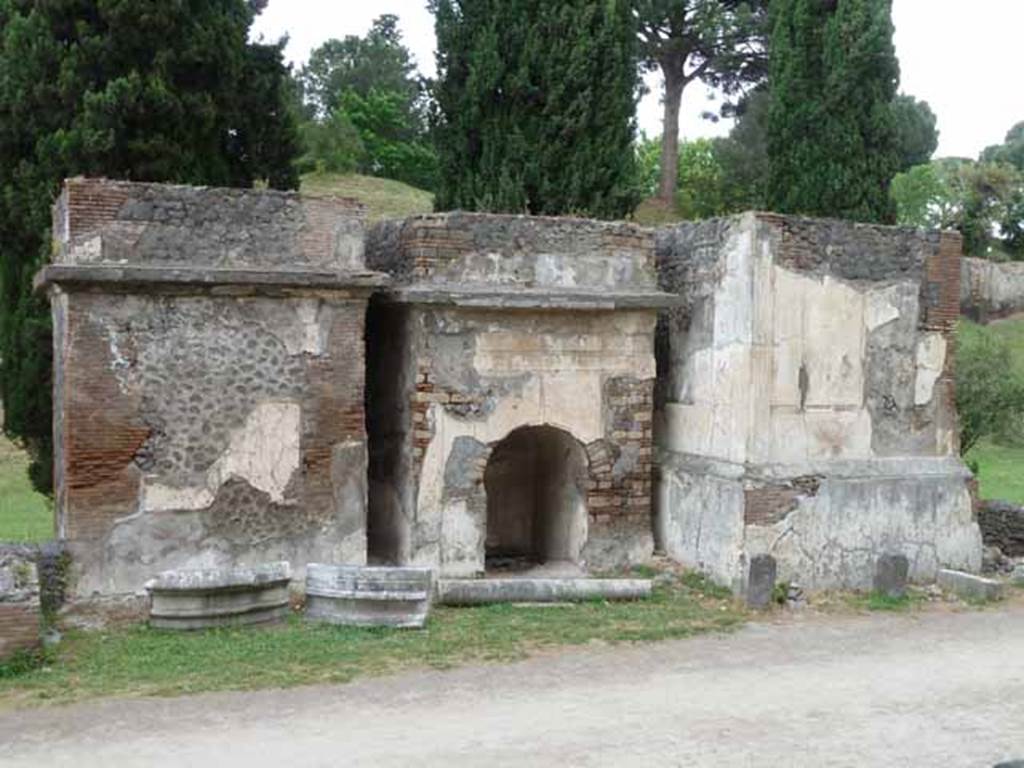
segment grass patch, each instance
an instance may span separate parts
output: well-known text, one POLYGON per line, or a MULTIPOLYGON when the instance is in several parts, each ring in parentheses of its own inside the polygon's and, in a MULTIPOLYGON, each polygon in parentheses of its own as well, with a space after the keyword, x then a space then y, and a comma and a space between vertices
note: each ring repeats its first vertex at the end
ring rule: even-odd
POLYGON ((28 458, 24 452, 0 434, 0 541, 35 542, 54 538, 54 527, 52 505, 49 499, 33 490, 27 474, 28 458))
POLYGON ((923 592, 911 587, 903 597, 895 598, 879 592, 855 592, 837 593, 840 599, 839 608, 845 607, 860 612, 907 612, 923 606, 928 600, 927 595, 923 592))
MULTIPOLYGON (((991 439, 979 441, 965 457, 968 461, 977 462, 980 496, 986 499, 997 499, 1024 504, 1024 444, 1006 445, 991 439)), ((1024 317, 1018 316, 992 322, 988 327, 992 332, 1003 339, 1010 347, 1016 376, 1024 377, 1024 317)), ((964 331, 968 332, 975 326, 967 321, 963 321, 964 331)))
POLYGON ((195 633, 172 633, 141 626, 101 632, 70 631, 58 650, 51 653, 42 666, 0 674, 0 708, 44 702, 66 702, 100 696, 175 695, 227 689, 237 690, 346 682, 358 677, 386 674, 413 668, 447 668, 471 662, 503 662, 520 659, 539 649, 591 643, 636 643, 686 637, 700 632, 732 630, 744 621, 744 612, 731 600, 712 595, 705 581, 686 577, 657 585, 650 600, 626 603, 587 602, 573 605, 535 606, 498 605, 462 608, 436 607, 424 631, 346 628, 306 623, 295 615, 283 626, 261 630, 229 629, 195 633))
POLYGON ((1024 504, 1024 447, 1015 447, 999 445, 990 440, 982 440, 966 455, 967 461, 976 461, 978 465, 978 478, 981 497, 985 499, 997 499, 1024 504))
POLYGON ((368 220, 373 221, 388 218, 398 218, 431 212, 433 208, 433 195, 429 192, 392 180, 355 174, 329 174, 311 173, 302 177, 300 190, 304 193, 356 198, 368 207, 368 220))

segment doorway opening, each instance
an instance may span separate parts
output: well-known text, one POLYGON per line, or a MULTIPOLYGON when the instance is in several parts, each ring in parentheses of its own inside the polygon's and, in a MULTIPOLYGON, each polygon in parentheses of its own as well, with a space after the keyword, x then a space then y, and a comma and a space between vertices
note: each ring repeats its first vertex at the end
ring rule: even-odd
POLYGON ((586 486, 589 460, 583 447, 570 433, 547 425, 519 428, 511 433, 493 449, 484 474, 487 508, 485 563, 489 572, 513 572, 527 570, 535 566, 561 563, 577 565, 587 536, 586 486))

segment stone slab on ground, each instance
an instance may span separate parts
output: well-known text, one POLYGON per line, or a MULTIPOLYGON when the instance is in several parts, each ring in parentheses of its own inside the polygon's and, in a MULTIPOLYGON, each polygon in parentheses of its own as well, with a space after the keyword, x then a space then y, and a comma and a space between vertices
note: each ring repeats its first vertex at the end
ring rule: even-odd
POLYGON ((146 588, 151 596, 150 622, 153 627, 165 629, 187 630, 268 623, 283 619, 288 612, 291 571, 288 562, 274 562, 252 568, 238 568, 166 571, 146 583, 146 588))
POLYGON ((773 598, 777 575, 777 565, 775 559, 769 555, 757 555, 751 559, 746 594, 747 603, 749 607, 756 609, 764 609, 770 606, 773 598))
POLYGON ((442 579, 438 581, 437 598, 439 602, 449 605, 470 605, 500 603, 539 603, 592 600, 634 600, 647 598, 651 595, 652 581, 647 579, 532 578, 508 578, 486 579, 442 579))
POLYGON ((903 555, 889 555, 880 556, 877 562, 873 585, 874 592, 895 599, 903 598, 906 594, 907 582, 909 570, 909 559, 903 555))
POLYGON ((410 567, 374 567, 309 564, 306 571, 306 615, 309 619, 342 625, 420 628, 424 626, 429 612, 432 584, 432 572, 430 568, 410 567))
POLYGON ((956 570, 942 569, 938 573, 937 582, 940 587, 965 599, 990 601, 1001 599, 1003 595, 1003 583, 999 581, 956 570))

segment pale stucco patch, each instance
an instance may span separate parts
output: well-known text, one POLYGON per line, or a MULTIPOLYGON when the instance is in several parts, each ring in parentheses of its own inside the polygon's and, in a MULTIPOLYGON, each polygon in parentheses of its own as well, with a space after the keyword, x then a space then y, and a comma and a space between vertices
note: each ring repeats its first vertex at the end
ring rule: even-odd
POLYGON ((941 333, 934 332, 924 335, 918 342, 916 358, 915 405, 925 405, 931 401, 934 393, 934 387, 943 370, 946 357, 947 345, 945 338, 941 333))
POLYGON ((245 481, 253 487, 268 494, 274 502, 283 502, 285 490, 300 464, 300 436, 301 408, 297 403, 261 403, 249 415, 244 425, 231 436, 229 446, 207 473, 203 486, 176 488, 143 480, 142 511, 197 510, 211 505, 218 489, 229 479, 236 478, 245 481))

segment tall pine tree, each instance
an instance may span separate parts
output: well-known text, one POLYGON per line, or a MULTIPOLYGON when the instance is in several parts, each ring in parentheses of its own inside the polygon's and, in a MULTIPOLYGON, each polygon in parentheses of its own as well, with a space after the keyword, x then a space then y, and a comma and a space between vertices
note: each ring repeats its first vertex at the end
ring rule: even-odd
POLYGON ((437 124, 435 128, 442 172, 436 202, 438 210, 461 209, 546 214, 578 214, 606 218, 622 217, 632 211, 640 197, 632 145, 635 134, 635 108, 639 90, 636 28, 629 0, 433 0, 438 40, 437 124))
POLYGON ((898 85, 899 71, 892 39, 891 0, 773 0, 770 51, 770 84, 773 100, 769 117, 769 207, 778 211, 887 223, 894 221, 895 213, 888 188, 899 167, 899 145, 892 105, 898 85))
POLYGON ((31 293, 31 278, 48 256, 50 207, 63 178, 80 174, 137 180, 244 186, 262 178, 275 187, 294 188, 298 180, 290 162, 298 149, 295 122, 285 98, 285 69, 280 45, 248 44, 248 30, 263 0, 0 0, 0 357, 0 391, 5 411, 4 432, 24 440, 35 458, 31 479, 43 491, 50 487, 51 417, 50 381, 51 359, 49 312, 46 302, 31 293))

